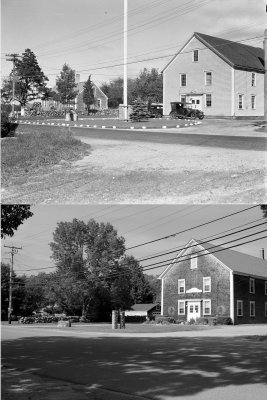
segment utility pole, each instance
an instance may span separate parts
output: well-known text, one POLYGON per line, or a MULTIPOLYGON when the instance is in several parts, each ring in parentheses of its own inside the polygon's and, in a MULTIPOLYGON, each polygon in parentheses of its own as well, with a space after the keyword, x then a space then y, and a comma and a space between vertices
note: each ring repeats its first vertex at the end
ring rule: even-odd
POLYGON ((14 117, 14 110, 15 92, 15 64, 19 56, 19 54, 15 53, 11 53, 13 54, 6 54, 6 57, 10 57, 12 58, 8 58, 7 61, 12 61, 13 63, 13 68, 12 73, 13 77, 12 88, 12 117, 14 117))
POLYGON ((11 317, 13 309, 12 308, 12 301, 13 277, 14 256, 14 254, 18 252, 16 251, 23 248, 22 247, 8 246, 5 245, 3 246, 11 249, 11 266, 10 270, 9 289, 9 298, 8 317, 8 323, 11 324, 11 317))
POLYGON ((123 89, 124 95, 124 119, 127 120, 128 120, 128 109, 127 90, 127 22, 128 4, 128 0, 124 0, 124 91, 123 89))

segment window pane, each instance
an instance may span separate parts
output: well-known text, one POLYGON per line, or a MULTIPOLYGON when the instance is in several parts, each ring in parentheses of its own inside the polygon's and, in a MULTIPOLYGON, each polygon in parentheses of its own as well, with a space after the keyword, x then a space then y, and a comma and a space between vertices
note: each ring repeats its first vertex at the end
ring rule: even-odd
POLYGON ((194 50, 194 62, 197 62, 198 60, 198 50, 194 50))
POLYGON ((212 101, 211 94, 206 94, 206 105, 207 107, 211 107, 212 103, 212 101))
POLYGON ((186 74, 181 74, 181 86, 186 86, 186 74))
POLYGON ((239 95, 239 100, 238 107, 239 109, 243 109, 243 95, 239 95))
POLYGON ((212 83, 212 73, 210 72, 206 72, 206 85, 211 85, 212 83))

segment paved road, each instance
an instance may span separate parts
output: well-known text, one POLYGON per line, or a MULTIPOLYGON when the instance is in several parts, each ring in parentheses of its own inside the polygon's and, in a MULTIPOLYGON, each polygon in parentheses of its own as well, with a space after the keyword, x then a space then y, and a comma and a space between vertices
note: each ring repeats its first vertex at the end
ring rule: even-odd
MULTIPOLYGON (((266 337, 213 337, 209 334, 196 337, 187 337, 187 333, 174 337, 173 332, 166 337, 129 335, 114 335, 88 334, 84 331, 64 330, 15 326, 3 328, 4 335, 2 357, 7 370, 16 367, 16 381, 17 397, 11 396, 12 390, 8 392, 10 399, 61 399, 55 388, 60 386, 64 394, 64 399, 107 399, 111 400, 128 399, 156 399, 160 400, 189 399, 204 400, 208 399, 263 400, 267 394, 267 344, 266 337), (29 397, 20 397, 23 392, 29 397), (25 380, 25 370, 28 374, 25 380), (45 386, 47 393, 43 393, 45 386)), ((251 326, 242 330, 252 333, 251 326)), ((258 332, 267 332, 266 327, 258 332)))

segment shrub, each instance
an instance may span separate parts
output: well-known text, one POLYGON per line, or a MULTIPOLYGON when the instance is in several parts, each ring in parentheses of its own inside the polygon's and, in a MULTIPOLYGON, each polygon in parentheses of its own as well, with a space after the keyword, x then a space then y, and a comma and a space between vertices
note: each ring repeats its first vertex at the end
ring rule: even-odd
POLYGON ((216 319, 216 324, 219 325, 231 325, 233 324, 232 319, 228 316, 217 316, 216 319))
POLYGON ((125 316, 125 322, 132 323, 144 323, 142 322, 146 321, 146 316, 133 315, 131 316, 125 316))
POLYGON ((173 317, 160 315, 158 316, 156 316, 155 320, 157 324, 169 324, 176 323, 175 319, 173 317))
POLYGON ((5 111, 1 111, 1 137, 10 137, 14 136, 15 132, 16 129, 18 125, 11 120, 8 115, 5 111))

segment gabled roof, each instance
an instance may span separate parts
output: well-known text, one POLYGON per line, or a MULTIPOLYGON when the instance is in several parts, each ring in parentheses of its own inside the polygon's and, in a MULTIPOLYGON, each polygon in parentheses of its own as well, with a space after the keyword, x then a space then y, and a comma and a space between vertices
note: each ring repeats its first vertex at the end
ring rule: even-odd
MULTIPOLYGON (((76 88, 79 92, 79 93, 83 92, 84 88, 84 84, 87 82, 83 81, 85 82, 79 82, 76 87, 76 88)), ((107 98, 108 98, 104 92, 94 83, 92 81, 92 86, 96 88, 107 98)))
POLYGON ((164 71, 169 65, 194 37, 198 39, 201 43, 212 51, 234 68, 237 69, 253 71, 265 73, 264 62, 264 52, 262 48, 250 46, 245 44, 224 39, 196 32, 193 35, 185 45, 170 61, 163 70, 164 71))
POLYGON ((134 304, 129 311, 149 311, 158 305, 157 303, 155 304, 134 304))
POLYGON ((178 253, 171 264, 162 273, 159 278, 162 279, 169 269, 171 269, 174 264, 179 263, 179 257, 181 262, 186 259, 183 255, 188 247, 191 245, 198 245, 205 249, 205 253, 200 253, 197 255, 212 253, 212 255, 234 273, 260 277, 267 279, 267 260, 266 260, 230 249, 226 247, 218 246, 209 242, 203 242, 193 239, 187 243, 187 244, 182 251, 178 253))

